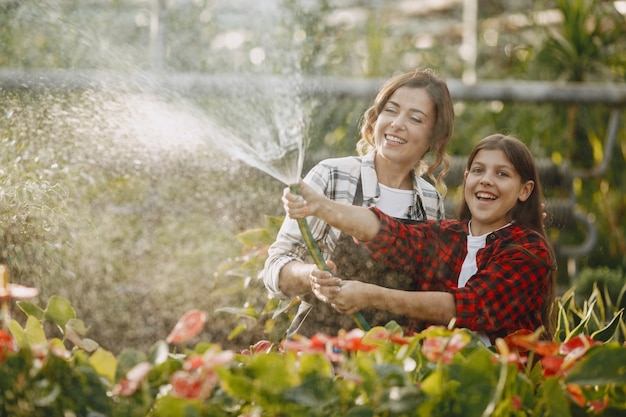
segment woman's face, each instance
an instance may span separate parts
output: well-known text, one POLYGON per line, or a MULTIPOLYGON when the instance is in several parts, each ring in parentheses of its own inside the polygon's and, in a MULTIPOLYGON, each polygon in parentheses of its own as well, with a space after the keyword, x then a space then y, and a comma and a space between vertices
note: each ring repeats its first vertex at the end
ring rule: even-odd
POLYGON ((481 235, 498 229, 510 222, 509 212, 514 207, 518 200, 524 201, 530 196, 534 186, 533 180, 522 182, 521 177, 503 151, 496 149, 481 149, 476 155, 465 175, 464 197, 471 213, 471 222, 472 234, 481 235))
POLYGON ((430 137, 435 124, 436 113, 434 104, 426 89, 419 88, 401 87, 394 92, 382 109, 376 121, 374 129, 374 140, 379 156, 391 162, 404 165, 409 168, 415 166, 428 150, 430 137))

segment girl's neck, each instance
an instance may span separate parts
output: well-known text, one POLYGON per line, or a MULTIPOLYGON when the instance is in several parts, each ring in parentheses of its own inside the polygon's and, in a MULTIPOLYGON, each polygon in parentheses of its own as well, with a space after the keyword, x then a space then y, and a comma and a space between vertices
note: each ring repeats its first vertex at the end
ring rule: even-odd
POLYGON ((488 226, 484 226, 480 225, 476 222, 472 225, 472 220, 469 220, 468 227, 469 235, 474 236, 482 236, 490 233, 504 228, 514 223, 511 221, 499 226, 493 225, 488 226))

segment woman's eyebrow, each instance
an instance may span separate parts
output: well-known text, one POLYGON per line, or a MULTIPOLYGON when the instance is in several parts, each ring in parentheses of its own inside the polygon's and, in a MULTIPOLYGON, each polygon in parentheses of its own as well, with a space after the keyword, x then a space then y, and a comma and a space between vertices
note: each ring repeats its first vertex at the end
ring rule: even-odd
MULTIPOLYGON (((427 113, 426 113, 420 109, 414 108, 410 108, 408 109, 412 112, 419 113, 425 116, 428 116, 427 113)), ((388 103, 393 105, 396 107, 400 107, 400 106, 397 102, 390 100, 389 99, 388 103)))

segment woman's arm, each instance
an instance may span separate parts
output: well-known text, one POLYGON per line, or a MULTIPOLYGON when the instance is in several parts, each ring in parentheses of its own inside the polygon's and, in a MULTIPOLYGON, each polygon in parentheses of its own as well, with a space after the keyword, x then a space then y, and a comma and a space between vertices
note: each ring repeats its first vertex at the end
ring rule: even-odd
POLYGON ((377 234, 380 228, 380 222, 377 216, 369 209, 341 203, 332 200, 322 195, 317 193, 309 186, 302 181, 299 182, 302 195, 293 194, 287 187, 284 192, 282 200, 286 211, 289 216, 294 219, 299 219, 308 216, 315 216, 332 226, 362 241, 368 241, 373 239, 377 234))

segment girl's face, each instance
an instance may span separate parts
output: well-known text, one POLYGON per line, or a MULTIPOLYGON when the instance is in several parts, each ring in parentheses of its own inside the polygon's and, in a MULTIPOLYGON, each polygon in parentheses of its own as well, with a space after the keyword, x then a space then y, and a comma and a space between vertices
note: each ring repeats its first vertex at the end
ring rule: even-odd
POLYGON ((429 141, 435 122, 436 115, 433 101, 427 91, 421 88, 401 87, 393 93, 378 116, 374 129, 374 140, 379 156, 386 160, 398 164, 405 165, 410 168, 416 165, 427 151, 429 147, 429 141))
POLYGON ((510 210, 514 207, 518 200, 524 201, 530 196, 534 186, 532 179, 523 183, 520 176, 503 151, 494 149, 481 149, 476 155, 465 175, 464 197, 471 213, 471 226, 473 235, 481 235, 500 228, 511 221, 509 214, 510 210))

